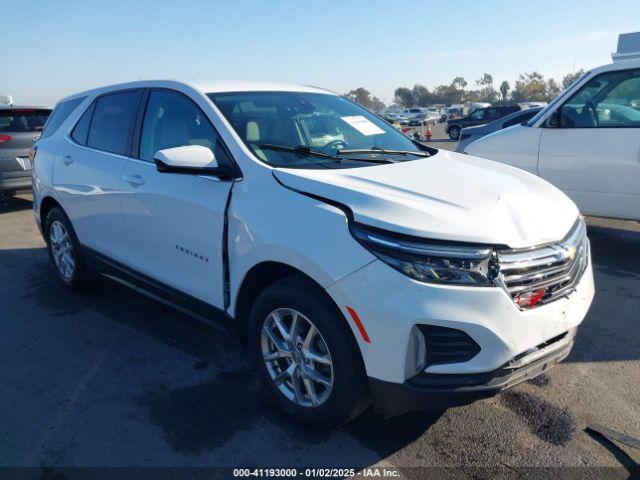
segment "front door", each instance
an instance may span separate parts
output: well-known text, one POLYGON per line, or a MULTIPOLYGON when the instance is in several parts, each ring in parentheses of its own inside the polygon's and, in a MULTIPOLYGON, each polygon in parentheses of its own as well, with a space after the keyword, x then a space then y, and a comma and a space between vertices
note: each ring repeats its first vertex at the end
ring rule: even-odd
POLYGON ((640 219, 640 68, 602 73, 590 80, 560 107, 558 128, 543 128, 539 153, 539 174, 569 195, 584 214, 623 218, 640 219))
POLYGON ((149 94, 141 129, 138 155, 128 161, 122 178, 125 192, 122 205, 128 249, 128 264, 134 269, 162 283, 219 308, 223 308, 223 235, 225 210, 232 183, 214 177, 158 172, 153 160, 155 152, 167 148, 188 145, 201 145, 211 148, 220 164, 229 163, 230 159, 211 123, 197 105, 184 94, 167 90, 152 90, 149 94))

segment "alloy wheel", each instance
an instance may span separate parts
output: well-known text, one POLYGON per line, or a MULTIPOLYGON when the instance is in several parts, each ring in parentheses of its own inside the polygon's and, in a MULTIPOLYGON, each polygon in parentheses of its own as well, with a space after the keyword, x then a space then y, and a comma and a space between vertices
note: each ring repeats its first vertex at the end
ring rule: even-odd
POLYGON ((271 379, 280 392, 288 399, 300 407, 319 407, 329 398, 333 386, 334 376, 332 359, 326 342, 311 320, 296 310, 289 308, 281 308, 273 311, 264 320, 261 335, 261 351, 265 365, 271 379))
POLYGON ((56 220, 50 225, 49 235, 52 255, 57 269, 59 273, 64 279, 68 280, 72 278, 75 268, 75 263, 73 247, 71 241, 70 235, 64 225, 60 221, 56 220))

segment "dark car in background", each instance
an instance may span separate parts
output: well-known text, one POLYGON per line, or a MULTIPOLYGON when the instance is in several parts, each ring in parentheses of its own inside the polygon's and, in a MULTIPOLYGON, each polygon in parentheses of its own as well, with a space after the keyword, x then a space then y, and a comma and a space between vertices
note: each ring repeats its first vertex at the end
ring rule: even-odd
POLYGON ((506 106, 500 106, 481 108, 475 110, 470 114, 464 117, 449 120, 446 128, 446 132, 452 140, 458 140, 461 131, 464 128, 489 123, 520 110, 520 106, 516 105, 510 105, 506 106))
POLYGON ((0 111, 0 194, 11 195, 17 191, 31 188, 31 175, 32 165, 29 155, 29 151, 41 134, 52 109, 44 107, 26 106, 1 106, 0 111))
POLYGON ((460 134, 458 145, 456 151, 462 154, 467 145, 491 133, 514 125, 521 124, 528 121, 541 111, 543 107, 534 107, 532 108, 524 109, 503 117, 499 119, 487 124, 463 128, 460 134))

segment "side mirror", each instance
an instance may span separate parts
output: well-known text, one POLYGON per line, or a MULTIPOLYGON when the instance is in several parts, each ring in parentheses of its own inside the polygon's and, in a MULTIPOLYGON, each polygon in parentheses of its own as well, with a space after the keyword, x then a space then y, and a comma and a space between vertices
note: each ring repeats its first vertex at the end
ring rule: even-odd
POLYGON ((210 148, 198 145, 189 145, 159 150, 154 156, 154 161, 159 172, 168 173, 191 174, 223 176, 228 176, 231 172, 227 167, 219 165, 212 150, 210 148))
POLYGON ((560 126, 560 111, 561 107, 557 109, 549 116, 549 117, 545 123, 546 128, 559 128, 560 126))

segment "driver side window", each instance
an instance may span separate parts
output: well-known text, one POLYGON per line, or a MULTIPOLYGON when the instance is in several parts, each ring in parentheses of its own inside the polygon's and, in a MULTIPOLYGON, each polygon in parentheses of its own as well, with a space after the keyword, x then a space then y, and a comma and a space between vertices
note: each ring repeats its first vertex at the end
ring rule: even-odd
POLYGON ((604 73, 592 79, 573 95, 560 109, 560 128, 602 128, 625 127, 640 127, 640 69, 604 73))
POLYGON ((210 148, 220 163, 225 163, 226 155, 218 139, 218 135, 202 111, 189 99, 180 93, 168 91, 152 91, 149 96, 143 123, 140 141, 139 159, 152 162, 156 152, 160 150, 174 147, 190 145, 198 145, 210 148))
POLYGON ((474 119, 480 120, 484 118, 485 110, 480 109, 475 111, 469 116, 474 119))

